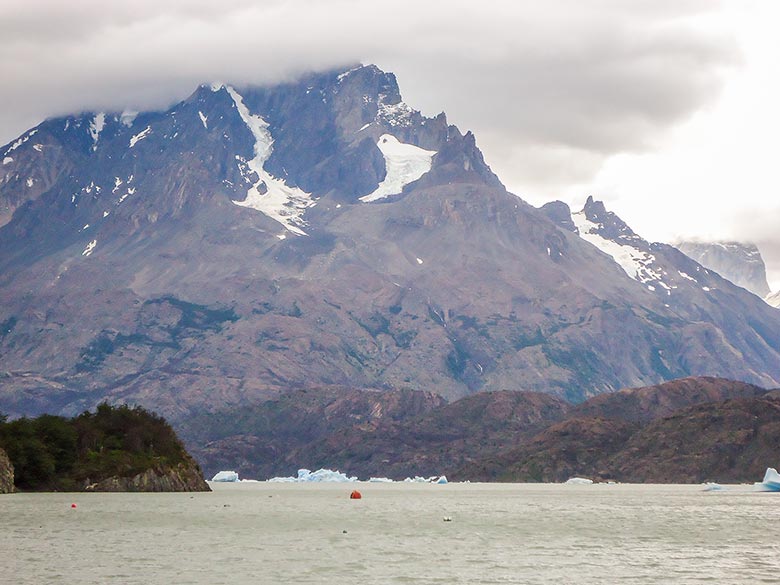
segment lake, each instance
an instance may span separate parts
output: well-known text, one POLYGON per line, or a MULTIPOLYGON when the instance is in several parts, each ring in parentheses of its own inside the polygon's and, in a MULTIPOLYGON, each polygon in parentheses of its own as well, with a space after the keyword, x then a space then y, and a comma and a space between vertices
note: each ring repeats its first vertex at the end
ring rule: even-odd
POLYGON ((215 485, 213 494, 19 494, 0 496, 0 583, 147 584, 325 583, 342 585, 383 583, 458 584, 597 584, 780 583, 780 494, 757 493, 747 486, 731 486, 723 492, 702 492, 702 486, 489 484, 293 484, 243 483, 215 485), (349 500, 352 489, 361 490, 362 500, 349 500))

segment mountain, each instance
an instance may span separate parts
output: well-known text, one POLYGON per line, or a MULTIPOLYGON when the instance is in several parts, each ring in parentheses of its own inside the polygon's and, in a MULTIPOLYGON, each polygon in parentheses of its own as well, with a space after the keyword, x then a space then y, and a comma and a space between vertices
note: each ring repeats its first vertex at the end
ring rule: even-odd
MULTIPOLYGON (((482 392, 448 403, 433 395, 409 391, 364 392, 323 389, 290 392, 252 407, 199 415, 181 424, 181 434, 209 477, 221 468, 236 469, 242 477, 261 478, 294 474, 298 468, 332 467, 360 477, 385 476, 400 479, 410 476, 446 474, 450 479, 546 481, 563 481, 576 474, 608 478, 628 478, 630 454, 620 459, 622 467, 613 468, 609 458, 620 452, 642 428, 701 404, 730 404, 738 400, 769 399, 776 394, 750 384, 715 378, 687 378, 658 385, 599 395, 575 406, 545 393, 507 391, 482 392)), ((688 481, 702 471, 695 460, 662 477, 663 482, 688 481)), ((726 439, 744 423, 728 426, 711 423, 726 439)), ((655 432, 642 435, 642 446, 662 442, 662 436, 655 432)), ((660 463, 654 462, 641 472, 651 479, 660 463)), ((701 428, 704 437, 712 437, 715 429, 701 428)), ((713 447, 695 439, 703 452, 713 447)), ((722 466, 724 472, 733 470, 734 461, 722 466)), ((760 451, 765 463, 771 462, 770 454, 760 451)), ((668 425, 659 427, 668 434, 668 425)), ((711 440, 725 441, 720 435, 711 440)))
POLYGON ((487 481, 563 481, 577 475, 597 479, 644 483, 693 483, 707 481, 737 483, 760 479, 766 467, 775 461, 774 446, 780 438, 780 428, 777 423, 780 407, 776 393, 728 380, 692 378, 593 398, 569 411, 565 419, 548 427, 514 447, 471 462, 448 476, 487 481))
POLYGON ((766 297, 765 301, 770 305, 777 308, 780 308, 780 291, 771 294, 766 297))
POLYGON ((702 242, 682 241, 675 244, 681 251, 701 264, 718 273, 735 284, 744 288, 763 298, 769 296, 770 290, 767 280, 765 264, 758 248, 753 244, 734 242, 702 242))
POLYGON ((255 407, 291 391, 319 388, 427 392, 452 400, 485 391, 536 390, 577 402, 595 395, 691 375, 723 376, 765 386, 780 385, 780 313, 668 245, 648 243, 593 198, 576 214, 560 202, 536 209, 508 192, 486 163, 472 134, 449 124, 444 114, 427 118, 402 101, 395 77, 370 65, 346 70, 315 74, 275 87, 200 86, 189 98, 161 112, 87 113, 47 120, 0 150, 0 410, 12 416, 49 412, 74 415, 103 401, 139 404, 163 415, 176 426, 205 413, 255 407))

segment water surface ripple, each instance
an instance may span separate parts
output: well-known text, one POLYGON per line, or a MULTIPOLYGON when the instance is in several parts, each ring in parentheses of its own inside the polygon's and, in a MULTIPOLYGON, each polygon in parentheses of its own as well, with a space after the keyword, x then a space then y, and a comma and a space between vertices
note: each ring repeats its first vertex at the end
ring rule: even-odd
POLYGON ((354 484, 304 485, 244 483, 216 486, 216 492, 203 494, 17 494, 0 497, 0 555, 3 577, 8 583, 151 584, 321 583, 342 585, 378 583, 431 584, 606 584, 780 583, 780 494, 756 493, 744 485, 722 492, 703 493, 700 486, 451 484, 447 485, 359 484, 362 500, 349 500, 354 484))

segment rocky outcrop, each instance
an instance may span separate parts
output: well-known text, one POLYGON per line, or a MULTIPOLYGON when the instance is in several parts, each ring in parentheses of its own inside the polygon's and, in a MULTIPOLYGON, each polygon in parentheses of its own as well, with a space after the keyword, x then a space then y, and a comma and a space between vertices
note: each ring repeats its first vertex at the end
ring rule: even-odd
POLYGON ((689 242, 683 241, 675 244, 681 251, 706 267, 714 270, 733 283, 746 289, 763 298, 771 292, 767 282, 766 267, 759 250, 754 244, 737 242, 689 242))
POLYGON ((164 465, 149 469, 132 477, 111 477, 95 483, 86 483, 84 490, 98 492, 206 492, 211 490, 206 482, 198 465, 193 462, 181 463, 174 467, 164 465))
POLYGON ((0 494, 6 493, 10 493, 14 491, 14 468, 4 450, 0 449, 0 494))

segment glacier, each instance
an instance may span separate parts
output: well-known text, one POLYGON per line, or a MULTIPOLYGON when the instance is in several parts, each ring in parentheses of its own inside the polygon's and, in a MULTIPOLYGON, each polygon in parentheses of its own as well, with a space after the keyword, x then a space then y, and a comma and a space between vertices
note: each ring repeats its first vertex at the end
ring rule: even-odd
POLYGON ((268 128, 269 124, 260 116, 250 113, 241 95, 232 87, 226 85, 225 89, 233 100, 240 116, 255 139, 253 158, 247 162, 248 168, 256 174, 257 179, 247 192, 246 198, 242 201, 232 200, 235 205, 255 209, 281 224, 285 229, 299 236, 307 235, 303 228, 306 224, 302 216, 306 209, 316 204, 310 194, 296 187, 288 186, 284 180, 274 177, 263 168, 273 151, 273 138, 268 128))
POLYGON ((380 183, 375 191, 360 198, 361 202, 373 202, 394 195, 400 194, 406 185, 419 179, 431 169, 433 156, 438 153, 409 144, 403 143, 390 134, 383 134, 378 140, 377 145, 385 158, 386 174, 385 179, 380 183))

